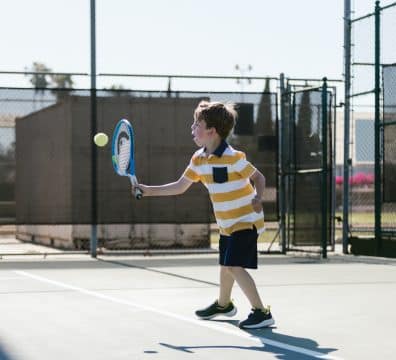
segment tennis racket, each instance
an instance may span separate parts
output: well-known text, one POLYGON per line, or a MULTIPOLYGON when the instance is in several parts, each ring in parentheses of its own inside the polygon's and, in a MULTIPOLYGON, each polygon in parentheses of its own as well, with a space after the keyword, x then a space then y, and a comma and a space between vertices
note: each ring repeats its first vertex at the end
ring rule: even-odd
POLYGON ((117 124, 114 131, 112 141, 112 160, 113 166, 117 174, 121 176, 128 176, 134 189, 134 195, 137 200, 141 199, 143 194, 141 189, 137 188, 138 182, 135 173, 134 150, 134 132, 131 123, 125 119, 121 119, 117 124))

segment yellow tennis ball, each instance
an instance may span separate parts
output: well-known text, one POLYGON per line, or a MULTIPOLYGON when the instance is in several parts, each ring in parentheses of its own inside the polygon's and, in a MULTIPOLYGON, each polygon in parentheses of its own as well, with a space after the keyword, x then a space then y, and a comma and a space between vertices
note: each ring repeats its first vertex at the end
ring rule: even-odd
POLYGON ((99 132, 101 133, 97 133, 94 137, 94 142, 97 146, 102 147, 106 145, 108 141, 108 137, 105 133, 99 132))

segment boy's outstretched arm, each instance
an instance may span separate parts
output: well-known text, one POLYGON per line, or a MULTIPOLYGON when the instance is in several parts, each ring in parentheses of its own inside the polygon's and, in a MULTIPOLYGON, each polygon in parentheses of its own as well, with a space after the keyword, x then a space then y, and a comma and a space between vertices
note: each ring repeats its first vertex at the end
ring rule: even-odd
MULTIPOLYGON (((139 183, 137 187, 141 189, 143 193, 143 197, 148 196, 165 196, 178 195, 183 193, 190 187, 193 182, 185 177, 186 176, 181 176, 179 180, 175 182, 167 184, 156 186, 149 186, 139 183)), ((132 192, 133 194, 133 187, 132 192)))
POLYGON ((252 174, 250 178, 253 183, 256 190, 257 195, 253 198, 252 203, 253 207, 256 212, 260 212, 262 209, 262 198, 265 188, 266 181, 264 176, 260 171, 256 169, 256 171, 252 174))

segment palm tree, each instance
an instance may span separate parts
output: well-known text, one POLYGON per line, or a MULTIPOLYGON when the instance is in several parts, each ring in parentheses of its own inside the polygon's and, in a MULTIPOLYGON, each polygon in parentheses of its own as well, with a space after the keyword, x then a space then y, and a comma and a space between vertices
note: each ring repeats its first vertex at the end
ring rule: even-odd
POLYGON ((51 83, 56 89, 52 90, 52 91, 56 96, 58 100, 64 99, 70 95, 70 90, 65 90, 68 89, 72 89, 74 84, 74 83, 70 74, 52 74, 50 75, 51 83))
POLYGON ((33 62, 31 69, 24 68, 28 71, 32 73, 26 76, 30 76, 30 82, 35 88, 33 100, 33 110, 37 110, 36 105, 36 94, 41 95, 41 101, 43 101, 45 89, 49 87, 50 82, 49 78, 49 74, 52 70, 43 63, 37 62, 33 62))
POLYGON ((51 69, 46 66, 45 64, 38 62, 34 62, 31 69, 30 68, 29 72, 33 72, 33 74, 29 75, 31 84, 39 91, 42 91, 49 86, 50 82, 48 78, 49 74, 45 74, 51 72, 51 69))
POLYGON ((34 74, 29 75, 31 84, 33 85, 37 92, 41 92, 42 96, 44 95, 44 90, 51 87, 57 89, 61 89, 64 91, 56 90, 51 90, 56 96, 58 100, 65 97, 69 95, 70 90, 63 90, 66 89, 72 89, 74 83, 70 74, 52 74, 51 72, 52 70, 43 63, 39 62, 33 62, 32 68, 27 70, 34 74))
POLYGON ((50 76, 52 84, 56 86, 58 88, 65 89, 67 88, 68 89, 73 87, 74 83, 70 74, 60 74, 62 75, 55 74, 51 74, 50 76))

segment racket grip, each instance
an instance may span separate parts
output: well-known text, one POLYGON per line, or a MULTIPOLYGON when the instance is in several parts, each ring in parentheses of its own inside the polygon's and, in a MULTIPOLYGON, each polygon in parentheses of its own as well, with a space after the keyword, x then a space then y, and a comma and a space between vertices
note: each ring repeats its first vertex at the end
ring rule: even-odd
POLYGON ((137 188, 138 182, 136 176, 132 176, 130 175, 129 177, 131 184, 133 188, 133 192, 136 199, 139 200, 143 197, 143 192, 138 186, 137 188))
POLYGON ((134 189, 134 194, 136 199, 139 200, 143 197, 143 193, 141 189, 137 188, 134 189))

